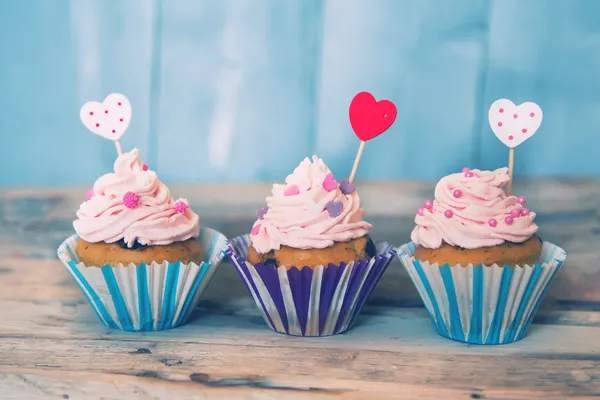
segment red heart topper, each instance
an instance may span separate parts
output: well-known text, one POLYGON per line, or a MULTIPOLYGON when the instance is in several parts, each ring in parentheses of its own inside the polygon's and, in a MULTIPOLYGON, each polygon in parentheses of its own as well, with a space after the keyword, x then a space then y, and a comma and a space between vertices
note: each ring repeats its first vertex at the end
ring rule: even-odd
POLYGON ((391 101, 387 100, 377 101, 371 93, 365 92, 359 92, 353 99, 349 108, 349 116, 351 125, 357 137, 363 141, 367 141, 376 137, 389 129, 396 119, 397 113, 396 107, 391 101))

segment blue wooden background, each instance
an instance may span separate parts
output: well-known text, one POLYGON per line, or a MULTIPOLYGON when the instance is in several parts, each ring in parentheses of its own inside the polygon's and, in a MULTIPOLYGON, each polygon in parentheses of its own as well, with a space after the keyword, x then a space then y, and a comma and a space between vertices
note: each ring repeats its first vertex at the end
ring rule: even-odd
POLYGON ((495 168, 506 164, 507 151, 487 126, 487 108, 496 98, 507 97, 518 103, 530 100, 539 103, 546 117, 538 134, 517 149, 517 175, 599 175, 600 114, 600 0, 174 0, 19 0, 0 3, 0 186, 55 185, 86 185, 111 168, 115 153, 112 144, 86 131, 78 118, 79 107, 87 100, 99 99, 116 90, 131 97, 135 118, 122 141, 125 148, 140 147, 145 161, 168 182, 237 182, 281 180, 307 155, 315 153, 323 157, 336 174, 348 175, 358 143, 350 128, 347 116, 348 102, 357 91, 366 90, 395 102, 399 110, 397 122, 389 132, 368 144, 357 179, 423 178, 434 179, 463 167, 495 168))

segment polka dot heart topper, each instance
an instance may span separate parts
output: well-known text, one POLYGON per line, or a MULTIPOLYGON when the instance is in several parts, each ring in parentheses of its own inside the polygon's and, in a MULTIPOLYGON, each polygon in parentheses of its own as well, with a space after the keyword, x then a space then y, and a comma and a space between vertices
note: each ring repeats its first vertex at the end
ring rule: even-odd
POLYGON ((127 97, 121 94, 114 93, 107 96, 102 103, 93 101, 85 103, 80 110, 80 118, 84 125, 92 132, 104 138, 114 141, 119 156, 122 155, 122 149, 119 140, 130 124, 132 112, 131 105, 127 97))
POLYGON ((391 127, 395 120, 397 115, 397 110, 395 104, 388 100, 383 100, 377 101, 371 93, 365 92, 360 92, 352 99, 349 109, 349 116, 351 125, 354 132, 361 142, 349 179, 349 183, 353 182, 366 142, 378 136, 391 127))
POLYGON ((532 102, 527 102, 517 106, 511 101, 507 99, 499 99, 492 104, 489 110, 489 122, 492 130, 498 139, 509 148, 509 181, 507 187, 507 192, 512 194, 512 187, 514 163, 514 149, 535 134, 541 125, 543 114, 541 108, 536 104, 532 102))

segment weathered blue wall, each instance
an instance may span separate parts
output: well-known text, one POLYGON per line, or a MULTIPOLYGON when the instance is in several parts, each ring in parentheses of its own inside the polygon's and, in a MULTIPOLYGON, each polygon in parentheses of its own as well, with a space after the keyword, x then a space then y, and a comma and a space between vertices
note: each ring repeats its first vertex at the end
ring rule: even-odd
POLYGON ((19 0, 0 4, 0 185, 86 185, 110 169, 115 155, 113 144, 89 133, 77 119, 82 103, 117 91, 126 94, 133 101, 134 119, 122 141, 124 148, 139 147, 146 162, 168 182, 184 182, 281 180, 307 155, 319 153, 337 174, 348 174, 358 143, 350 128, 347 116, 348 102, 357 91, 366 90, 397 103, 398 121, 389 132, 368 144, 357 179, 436 178, 466 166, 494 169, 506 163, 507 150, 492 134, 487 124, 487 108, 498 97, 537 102, 544 110, 544 121, 537 135, 517 149, 517 175, 599 175, 600 119, 600 1, 584 0, 340 0, 19 0))

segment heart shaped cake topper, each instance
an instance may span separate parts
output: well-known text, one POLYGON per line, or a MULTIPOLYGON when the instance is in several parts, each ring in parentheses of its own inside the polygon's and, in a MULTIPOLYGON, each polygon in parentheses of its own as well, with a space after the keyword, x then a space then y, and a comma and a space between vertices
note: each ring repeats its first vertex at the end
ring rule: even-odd
POLYGON ((397 113, 396 107, 391 101, 387 100, 376 101, 375 97, 371 93, 365 92, 359 92, 353 99, 350 105, 349 110, 350 123, 357 137, 362 141, 367 141, 376 137, 389 129, 396 119, 397 113))
POLYGON ((129 100, 122 94, 114 93, 107 96, 103 103, 91 101, 84 104, 80 111, 80 118, 84 125, 92 132, 109 140, 118 141, 125 132, 131 121, 132 110, 129 100))
POLYGON ((492 130, 498 139, 509 148, 515 148, 534 135, 540 126, 542 121, 543 115, 541 108, 536 104, 532 102, 527 102, 517 106, 511 101, 507 99, 499 99, 492 104, 489 110, 489 122, 492 130))

